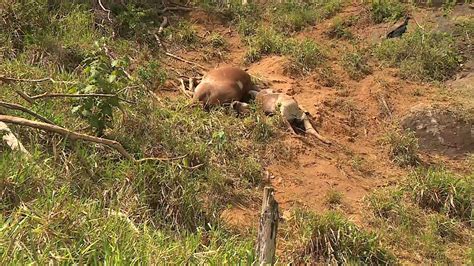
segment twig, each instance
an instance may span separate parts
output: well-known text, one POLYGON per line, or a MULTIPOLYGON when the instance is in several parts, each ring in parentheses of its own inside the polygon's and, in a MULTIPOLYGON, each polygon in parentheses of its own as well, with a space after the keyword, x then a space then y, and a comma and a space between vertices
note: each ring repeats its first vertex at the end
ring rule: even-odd
POLYGON ((164 16, 163 19, 162 23, 160 25, 159 29, 157 33, 159 35, 161 35, 164 29, 168 24, 168 20, 166 16, 164 16))
POLYGON ((83 98, 92 97, 107 98, 118 97, 119 100, 125 102, 132 104, 134 104, 134 102, 119 97, 115 94, 76 94, 54 93, 50 93, 48 92, 41 94, 33 96, 30 96, 23 92, 17 91, 16 91, 20 96, 26 100, 31 103, 35 101, 35 100, 47 98, 83 98))
POLYGON ((134 159, 123 147, 119 142, 112 140, 102 138, 79 133, 57 126, 41 122, 38 122, 17 117, 14 116, 0 115, 0 121, 2 122, 20 125, 30 127, 47 131, 62 135, 73 140, 79 139, 108 146, 118 151, 121 155, 127 159, 134 161, 134 159))
POLYGON ((107 16, 108 20, 112 22, 111 18, 110 17, 111 10, 105 8, 101 1, 102 0, 98 0, 98 2, 101 8, 106 12, 107 12, 107 16))
POLYGON ((184 155, 183 155, 175 157, 166 157, 162 158, 158 157, 142 158, 143 159, 136 160, 136 162, 155 161, 169 161, 181 159, 186 157, 187 155, 188 154, 184 155))
POLYGON ((392 113, 384 97, 382 96, 384 95, 379 95, 379 99, 382 103, 387 112, 387 114, 388 114, 391 119, 392 117, 392 113))
POLYGON ((184 7, 176 6, 174 7, 167 7, 160 11, 162 12, 159 13, 165 13, 171 11, 191 11, 196 9, 197 8, 184 7))
POLYGON ((180 88, 181 90, 184 94, 186 96, 189 98, 193 98, 192 97, 186 90, 185 84, 183 79, 181 77, 179 80, 181 84, 180 88))
POLYGON ((16 82, 26 82, 39 83, 49 81, 53 83, 75 84, 79 83, 78 82, 70 81, 59 81, 52 79, 54 78, 49 77, 37 79, 29 79, 15 78, 3 76, 0 76, 0 81, 7 83, 16 82))
POLYGON ((186 63, 197 67, 203 70, 207 71, 209 69, 197 63, 190 61, 187 60, 178 56, 168 52, 164 52, 164 54, 170 57, 175 59, 186 63))
POLYGON ((183 158, 188 155, 169 158, 146 158, 137 160, 132 157, 123 147, 119 142, 112 140, 93 136, 75 132, 65 128, 41 122, 38 122, 18 117, 5 115, 0 115, 0 122, 15 124, 43 130, 61 135, 72 140, 82 140, 108 146, 114 149, 127 159, 139 163, 145 161, 168 161, 175 160, 183 158))
POLYGON ((0 106, 2 106, 9 109, 18 110, 27 113, 40 120, 46 123, 51 124, 55 124, 55 123, 44 117, 34 112, 27 108, 17 104, 0 101, 0 106))

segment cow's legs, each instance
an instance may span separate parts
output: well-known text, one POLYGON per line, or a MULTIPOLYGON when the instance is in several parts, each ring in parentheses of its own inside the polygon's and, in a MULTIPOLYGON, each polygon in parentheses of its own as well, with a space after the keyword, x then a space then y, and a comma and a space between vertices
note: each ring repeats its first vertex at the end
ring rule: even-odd
POLYGON ((250 110, 249 104, 248 104, 244 102, 237 101, 233 101, 230 106, 231 106, 231 108, 235 110, 238 114, 241 114, 248 113, 250 110))
POLYGON ((301 118, 303 121, 305 129, 305 132, 314 136, 322 142, 326 144, 331 144, 331 142, 321 135, 315 130, 306 113, 303 113, 302 117, 301 118))

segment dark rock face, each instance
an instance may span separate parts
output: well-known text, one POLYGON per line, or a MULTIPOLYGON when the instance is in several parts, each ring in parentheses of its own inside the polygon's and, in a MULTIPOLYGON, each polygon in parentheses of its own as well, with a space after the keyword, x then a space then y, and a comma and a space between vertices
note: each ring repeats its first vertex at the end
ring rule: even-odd
POLYGON ((474 126, 473 121, 463 117, 454 111, 439 107, 427 106, 416 106, 411 111, 402 121, 402 127, 414 131, 419 141, 420 149, 445 155, 452 157, 458 157, 466 155, 470 153, 474 153, 474 126))

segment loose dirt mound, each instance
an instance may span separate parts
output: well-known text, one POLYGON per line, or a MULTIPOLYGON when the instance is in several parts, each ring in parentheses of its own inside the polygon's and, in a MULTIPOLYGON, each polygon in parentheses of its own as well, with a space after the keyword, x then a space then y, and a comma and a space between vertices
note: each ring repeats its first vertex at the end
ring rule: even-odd
POLYGON ((473 121, 469 121, 465 119, 459 114, 451 110, 438 107, 426 106, 415 106, 402 122, 402 126, 406 129, 413 130, 419 140, 420 148, 426 151, 438 153, 449 156, 454 157, 474 152, 474 128, 473 121))

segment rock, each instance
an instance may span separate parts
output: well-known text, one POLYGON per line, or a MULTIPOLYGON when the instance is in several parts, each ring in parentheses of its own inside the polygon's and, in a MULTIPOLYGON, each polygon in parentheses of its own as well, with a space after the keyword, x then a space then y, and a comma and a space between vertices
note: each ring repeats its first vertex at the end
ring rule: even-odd
POLYGON ((452 157, 462 156, 474 152, 474 130, 473 119, 467 118, 458 112, 445 107, 436 107, 429 105, 419 105, 412 108, 412 110, 406 115, 401 124, 404 129, 408 129, 414 131, 419 141, 420 149, 445 155, 452 157))

